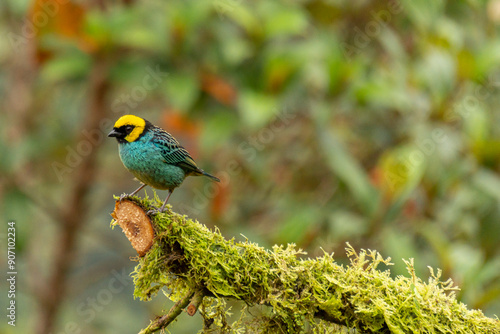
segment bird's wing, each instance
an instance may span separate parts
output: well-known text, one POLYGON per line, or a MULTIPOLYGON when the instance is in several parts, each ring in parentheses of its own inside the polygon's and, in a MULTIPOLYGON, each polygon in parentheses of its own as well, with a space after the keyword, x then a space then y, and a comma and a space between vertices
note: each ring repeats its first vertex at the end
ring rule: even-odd
POLYGON ((198 174, 202 172, 198 167, 193 159, 185 148, 181 146, 175 138, 165 131, 161 130, 162 131, 157 131, 153 137, 152 141, 155 146, 160 149, 161 154, 166 164, 176 165, 185 170, 185 172, 198 174))

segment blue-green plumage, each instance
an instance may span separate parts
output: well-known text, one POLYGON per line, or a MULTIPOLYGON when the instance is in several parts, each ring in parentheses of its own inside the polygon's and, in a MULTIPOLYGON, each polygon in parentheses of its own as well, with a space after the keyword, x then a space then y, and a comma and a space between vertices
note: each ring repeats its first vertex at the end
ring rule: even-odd
MULTIPOLYGON (((181 146, 178 141, 167 132, 153 125, 149 122, 139 117, 131 115, 127 115, 121 117, 115 124, 113 129, 108 136, 116 138, 119 144, 119 152, 121 160, 125 167, 140 181, 145 185, 149 185, 156 189, 169 190, 169 194, 160 211, 163 211, 171 192, 183 182, 186 176, 193 175, 205 175, 219 182, 219 179, 209 174, 198 168, 195 162, 189 154, 186 149, 181 146)), ((144 187, 142 186, 131 194, 132 195, 144 187)))
POLYGON ((125 167, 140 181, 155 188, 164 190, 168 189, 172 190, 180 185, 183 181, 186 175, 185 171, 181 167, 166 162, 165 153, 168 150, 161 144, 159 144, 155 141, 153 132, 149 132, 134 142, 119 143, 119 151, 120 157, 125 167))

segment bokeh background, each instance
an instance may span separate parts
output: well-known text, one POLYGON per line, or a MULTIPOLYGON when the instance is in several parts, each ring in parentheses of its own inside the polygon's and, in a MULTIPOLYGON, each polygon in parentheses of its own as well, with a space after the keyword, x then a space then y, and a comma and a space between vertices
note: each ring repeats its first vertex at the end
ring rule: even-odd
MULTIPOLYGON (((189 178, 170 198, 173 209, 221 231, 226 238, 248 239, 268 248, 277 243, 294 243, 313 257, 332 251, 339 262, 348 263, 344 250, 347 241, 356 248, 372 248, 393 259, 392 275, 407 275, 403 259, 414 258, 417 274, 425 280, 429 275, 428 266, 442 269, 442 279, 452 278, 460 288, 458 299, 492 317, 500 313, 500 94, 500 0, 274 1, 213 0, 209 1, 137 1, 3 0, 0 5, 0 148, 2 243, 0 263, 5 270, 7 221, 16 221, 17 323, 13 329, 2 315, 0 331, 7 333, 133 333, 146 326, 151 318, 172 306, 161 294, 148 303, 132 299, 133 250, 121 230, 109 228, 115 195, 134 190, 138 184, 119 162, 116 140, 105 137, 115 120, 123 114, 137 114, 168 130, 182 142, 202 168, 224 179, 219 187, 204 178, 189 178)), ((200 318, 183 315, 171 330, 175 333, 194 333, 202 326, 200 318)), ((2 301, 8 284, 1 279, 2 301)))

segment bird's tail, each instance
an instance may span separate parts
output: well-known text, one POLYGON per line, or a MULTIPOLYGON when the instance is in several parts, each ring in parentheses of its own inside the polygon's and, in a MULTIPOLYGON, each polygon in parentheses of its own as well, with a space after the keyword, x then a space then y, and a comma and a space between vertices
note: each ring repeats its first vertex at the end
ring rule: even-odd
POLYGON ((202 170, 201 169, 201 174, 206 176, 218 182, 220 182, 220 179, 202 170))

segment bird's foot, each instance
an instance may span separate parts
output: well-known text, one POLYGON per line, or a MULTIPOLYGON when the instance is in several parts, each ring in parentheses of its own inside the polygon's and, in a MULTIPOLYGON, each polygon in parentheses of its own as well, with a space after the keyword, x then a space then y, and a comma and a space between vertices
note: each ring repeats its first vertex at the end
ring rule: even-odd
POLYGON ((155 215, 160 213, 164 213, 166 211, 164 207, 163 207, 159 209, 152 209, 146 212, 147 215, 155 215))
POLYGON ((123 202, 121 201, 129 197, 131 196, 127 194, 122 194, 119 199, 119 203, 123 202))
POLYGON ((153 209, 146 212, 147 215, 156 215, 162 212, 163 211, 161 211, 158 209, 153 209))

